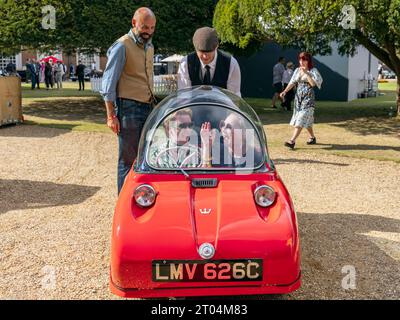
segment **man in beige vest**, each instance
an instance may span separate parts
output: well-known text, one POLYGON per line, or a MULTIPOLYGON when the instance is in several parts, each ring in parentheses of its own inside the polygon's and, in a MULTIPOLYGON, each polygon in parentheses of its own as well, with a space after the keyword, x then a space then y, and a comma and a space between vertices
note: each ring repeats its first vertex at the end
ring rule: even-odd
POLYGON ((154 13, 148 8, 142 7, 135 12, 132 21, 132 28, 129 33, 123 36, 114 43, 107 52, 108 62, 104 72, 101 92, 104 99, 107 111, 107 125, 114 133, 118 134, 119 146, 118 173, 118 193, 122 190, 124 181, 136 158, 140 135, 146 120, 151 111, 154 100, 153 91, 153 63, 154 49, 151 40, 155 29, 156 21, 154 13))

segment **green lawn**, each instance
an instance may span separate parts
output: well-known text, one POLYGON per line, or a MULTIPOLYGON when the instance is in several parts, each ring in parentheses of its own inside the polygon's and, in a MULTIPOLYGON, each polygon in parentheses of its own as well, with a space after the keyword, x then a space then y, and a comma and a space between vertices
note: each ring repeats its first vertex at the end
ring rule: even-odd
MULTIPOLYGON (((394 117, 396 106, 395 100, 396 96, 394 91, 382 91, 380 96, 375 98, 359 99, 349 102, 317 101, 316 106, 314 129, 317 137, 318 144, 314 146, 306 146, 307 135, 305 130, 296 142, 296 149, 292 152, 303 152, 319 154, 332 154, 342 156, 380 160, 388 160, 400 163, 400 119, 394 117)), ((273 157, 274 152, 283 147, 284 141, 289 139, 294 129, 288 125, 293 113, 278 109, 271 109, 271 100, 247 98, 247 102, 255 109, 263 123, 267 134, 269 148, 273 157)))
POLYGON ((35 98, 56 97, 71 97, 94 96, 98 96, 98 94, 91 91, 91 87, 90 82, 85 82, 85 91, 79 91, 79 86, 78 82, 68 82, 63 82, 63 89, 58 90, 55 84, 53 89, 46 90, 46 87, 44 83, 40 83, 40 90, 34 89, 36 90, 31 90, 31 84, 23 83, 22 86, 22 96, 27 99, 32 98, 37 99, 35 98))
MULTIPOLYGON (((395 88, 385 83, 380 85, 381 90, 390 88, 375 98, 360 99, 349 102, 317 101, 315 129, 318 145, 308 147, 305 143, 307 137, 305 133, 300 136, 294 152, 303 152, 319 154, 332 154, 342 156, 394 161, 400 163, 400 121, 393 116, 395 109, 395 88)), ((74 83, 65 83, 63 90, 31 90, 29 85, 23 84, 23 112, 27 124, 33 124, 71 130, 87 131, 112 132, 105 126, 105 111, 104 104, 99 94, 90 91, 90 83, 86 83, 87 91, 78 91, 78 83, 74 83)), ((279 108, 271 109, 271 99, 246 98, 246 100, 258 113, 267 133, 269 149, 272 155, 283 147, 283 142, 290 138, 293 129, 288 125, 292 114, 279 108)))
POLYGON ((395 91, 397 87, 397 85, 396 81, 390 80, 389 82, 385 82, 379 83, 378 88, 379 86, 379 90, 386 91, 395 91))

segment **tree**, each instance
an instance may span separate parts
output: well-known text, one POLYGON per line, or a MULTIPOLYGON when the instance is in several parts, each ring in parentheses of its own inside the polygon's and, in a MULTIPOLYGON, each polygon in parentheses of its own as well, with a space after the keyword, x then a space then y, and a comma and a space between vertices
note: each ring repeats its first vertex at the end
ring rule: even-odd
POLYGON ((239 48, 244 48, 272 40, 282 45, 288 45, 300 48, 315 54, 327 54, 331 52, 330 43, 337 40, 339 47, 339 53, 353 55, 356 51, 357 46, 362 45, 397 74, 397 105, 398 115, 400 115, 400 0, 340 0, 336 1, 320 0, 220 0, 216 7, 213 22, 220 36, 223 43, 229 43, 239 48))
POLYGON ((154 42, 157 52, 165 53, 176 52, 187 52, 193 49, 191 39, 196 28, 212 24, 213 13, 217 0, 199 0, 195 2, 190 0, 50 0, 0 0, 0 52, 11 53, 19 52, 21 48, 45 50, 56 49, 62 49, 68 52, 80 47, 83 51, 92 52, 99 50, 104 53, 112 44, 118 38, 129 31, 133 14, 136 9, 142 6, 150 7, 158 17, 154 42), (56 11, 56 24, 55 29, 44 29, 42 25, 43 17, 42 8, 47 5, 52 5, 56 11))

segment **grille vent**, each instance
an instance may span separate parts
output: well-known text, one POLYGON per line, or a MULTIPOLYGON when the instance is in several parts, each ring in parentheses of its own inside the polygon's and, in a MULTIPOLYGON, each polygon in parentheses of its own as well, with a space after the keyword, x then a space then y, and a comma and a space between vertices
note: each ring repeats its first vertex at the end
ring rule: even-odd
POLYGON ((192 180, 192 187, 197 188, 214 188, 216 187, 218 183, 218 179, 214 178, 200 178, 196 179, 196 178, 192 180))

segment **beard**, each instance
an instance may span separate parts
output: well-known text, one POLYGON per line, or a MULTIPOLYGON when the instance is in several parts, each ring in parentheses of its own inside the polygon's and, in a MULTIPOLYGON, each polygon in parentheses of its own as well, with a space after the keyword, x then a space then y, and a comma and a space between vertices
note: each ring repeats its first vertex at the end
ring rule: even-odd
POLYGON ((136 30, 135 29, 135 34, 141 43, 145 44, 151 40, 153 35, 148 34, 150 33, 143 32, 139 32, 136 30))

